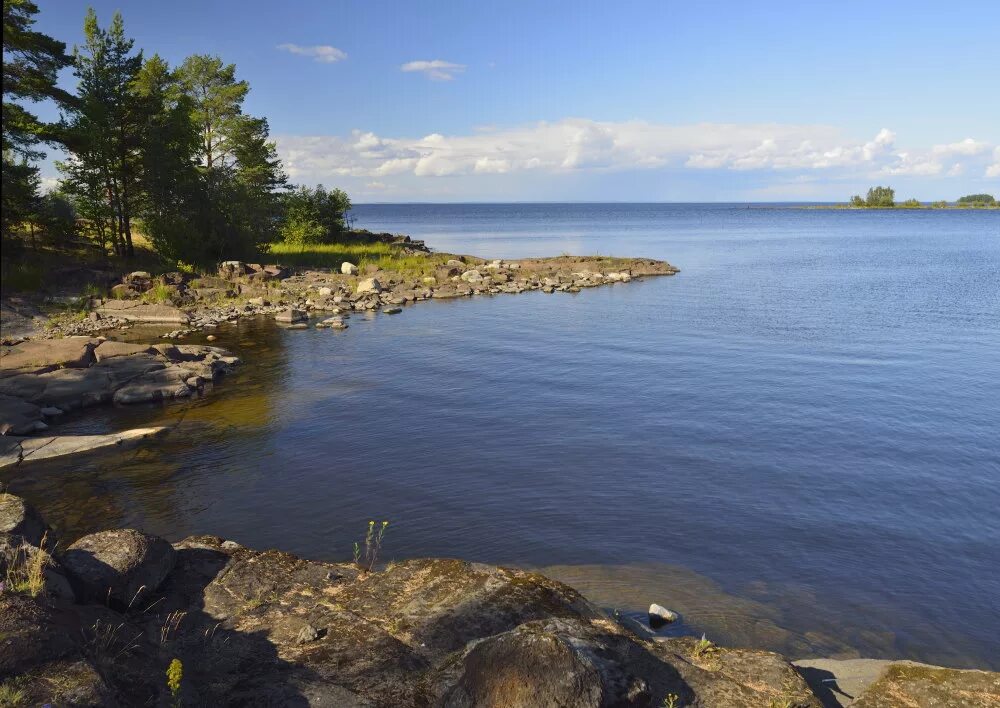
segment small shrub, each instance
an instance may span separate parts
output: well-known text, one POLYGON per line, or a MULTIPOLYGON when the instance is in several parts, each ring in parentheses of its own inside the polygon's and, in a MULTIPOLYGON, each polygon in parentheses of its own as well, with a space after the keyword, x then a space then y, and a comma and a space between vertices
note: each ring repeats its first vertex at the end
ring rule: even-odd
POLYGON ((159 304, 169 303, 173 292, 170 287, 162 283, 157 283, 149 290, 143 293, 142 299, 147 302, 159 304))
POLYGON ((719 651, 718 647, 712 642, 704 635, 696 642, 692 652, 693 658, 706 658, 719 651))
POLYGON ((362 556, 362 547, 357 541, 354 545, 354 562, 365 573, 370 572, 374 567, 381 549, 383 538, 389 522, 383 521, 377 526, 375 520, 370 520, 364 542, 364 552, 362 556))

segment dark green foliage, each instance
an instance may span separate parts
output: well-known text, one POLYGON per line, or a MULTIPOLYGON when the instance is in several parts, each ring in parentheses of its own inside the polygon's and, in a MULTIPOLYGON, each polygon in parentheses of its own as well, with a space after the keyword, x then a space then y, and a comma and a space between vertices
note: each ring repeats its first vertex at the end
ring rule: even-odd
POLYGON ((191 262, 201 260, 202 242, 197 217, 206 210, 203 183, 192 157, 198 149, 198 132, 192 118, 192 101, 182 91, 176 76, 162 58, 155 54, 143 64, 132 87, 133 96, 146 117, 143 142, 140 151, 141 173, 141 197, 139 212, 145 234, 157 252, 169 262, 184 260, 191 262))
POLYGON ((246 82, 235 80, 235 65, 226 65, 217 57, 195 55, 186 59, 177 72, 179 88, 189 101, 191 119, 198 133, 197 147, 194 155, 203 183, 204 194, 203 209, 200 215, 201 253, 188 260, 197 261, 250 257, 261 247, 275 238, 280 205, 279 192, 286 184, 274 143, 270 141, 267 120, 242 114, 242 105, 249 89, 246 82))
POLYGON ((992 205, 996 203, 996 199, 993 195, 982 193, 984 194, 975 194, 963 196, 957 200, 959 204, 975 204, 992 205))
POLYGON ((313 244, 330 243, 336 240, 345 230, 345 214, 352 206, 347 194, 339 189, 326 190, 321 184, 314 189, 300 187, 286 195, 283 200, 284 211, 281 232, 282 239, 290 243, 313 244))
POLYGON ((895 194, 893 189, 889 187, 876 186, 869 189, 865 200, 868 207, 892 207, 895 203, 894 198, 895 194))
POLYGON ((893 189, 889 187, 876 186, 869 189, 865 198, 856 195, 851 198, 851 205, 855 207, 876 208, 886 208, 895 206, 895 194, 893 189))
POLYGON ((192 55, 174 70, 157 54, 146 60, 126 35, 120 13, 103 29, 91 9, 84 22, 84 43, 68 58, 63 43, 30 30, 37 8, 28 0, 4 0, 3 179, 3 231, 5 239, 16 227, 26 231, 32 243, 37 235, 66 240, 79 232, 120 257, 134 255, 133 230, 141 231, 163 260, 208 266, 221 259, 253 258, 281 235, 301 243, 326 243, 342 232, 350 202, 343 190, 302 189, 290 194, 266 120, 242 113, 249 86, 236 78, 236 67, 210 55, 192 55), (31 162, 41 157, 36 144, 57 139, 70 155, 59 167, 63 177, 60 192, 40 197, 38 170, 31 162), (15 100, 56 99, 67 117, 57 125, 43 125, 15 100), (72 64, 78 79, 77 95, 72 97, 54 86, 58 69, 72 64))
POLYGON ((75 49, 75 73, 79 80, 77 105, 67 131, 67 145, 73 156, 59 166, 64 175, 64 189, 73 196, 83 217, 92 220, 102 242, 108 242, 119 256, 133 256, 132 221, 141 200, 141 160, 139 152, 145 135, 146 116, 141 102, 136 100, 132 89, 143 63, 141 52, 132 53, 134 42, 126 37, 121 15, 116 12, 108 29, 100 29, 95 12, 90 8, 84 22, 85 44, 75 49))
POLYGON ((31 29, 38 9, 30 0, 3 0, 2 120, 2 221, 0 232, 5 242, 17 227, 36 210, 38 202, 38 170, 30 163, 45 156, 37 147, 42 142, 59 140, 59 126, 43 123, 23 105, 24 101, 54 100, 62 107, 72 102, 71 97, 55 85, 57 72, 72 62, 65 52, 65 44, 31 29))

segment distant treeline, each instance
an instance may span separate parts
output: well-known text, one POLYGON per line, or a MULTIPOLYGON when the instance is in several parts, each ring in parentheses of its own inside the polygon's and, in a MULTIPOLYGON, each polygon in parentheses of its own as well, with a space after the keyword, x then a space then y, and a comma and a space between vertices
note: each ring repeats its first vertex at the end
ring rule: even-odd
MULTIPOLYGON (((915 199, 909 199, 900 203, 895 202, 895 191, 889 186, 876 186, 869 188, 866 196, 854 195, 849 202, 849 206, 857 208, 946 208, 953 205, 944 200, 925 204, 915 199)), ((995 207, 999 206, 996 200, 991 194, 975 194, 960 197, 955 204, 963 206, 980 208, 995 207)))
POLYGON ((247 115, 242 108, 250 86, 236 77, 236 67, 212 55, 192 55, 173 68, 156 53, 147 58, 127 36, 119 13, 103 28, 92 8, 84 19, 84 42, 68 54, 64 43, 32 29, 39 8, 29 0, 3 0, 3 187, 2 232, 5 248, 16 235, 38 229, 54 239, 84 234, 122 258, 134 255, 134 236, 139 230, 165 260, 196 264, 250 256, 275 239, 313 243, 331 240, 345 227, 344 218, 351 204, 342 190, 293 188, 287 181, 265 118, 247 115), (61 175, 57 188, 42 193, 37 161, 44 157, 40 144, 59 145, 69 156, 57 165, 61 175), (61 113, 59 122, 45 123, 27 109, 26 102, 53 100, 61 113), (58 71, 71 66, 78 82, 74 93, 64 91, 56 85, 58 71))

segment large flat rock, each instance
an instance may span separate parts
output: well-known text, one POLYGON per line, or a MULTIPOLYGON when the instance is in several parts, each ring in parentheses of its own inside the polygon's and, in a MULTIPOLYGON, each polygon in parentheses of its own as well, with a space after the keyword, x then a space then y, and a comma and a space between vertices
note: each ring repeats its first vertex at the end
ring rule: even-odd
POLYGON ((101 314, 116 316, 130 321, 153 322, 187 324, 190 320, 189 314, 181 309, 169 305, 149 304, 131 300, 108 300, 96 310, 101 314))
POLYGON ((6 436, 0 437, 0 468, 28 461, 46 459, 104 448, 131 446, 158 435, 165 431, 166 427, 153 427, 132 429, 113 434, 95 435, 38 436, 34 437, 6 436))
POLYGON ((60 339, 27 341, 13 347, 5 348, 0 359, 0 375, 7 376, 28 373, 39 373, 54 370, 58 368, 84 368, 90 366, 94 361, 93 351, 99 341, 89 337, 67 337, 60 339))
POLYGON ((108 340, 99 344, 96 348, 94 352, 97 361, 100 362, 111 358, 126 357, 138 354, 156 354, 151 345, 137 344, 108 340))
POLYGON ((16 397, 0 394, 0 434, 27 435, 39 429, 38 423, 41 423, 42 414, 39 406, 16 397))
POLYGON ((982 708, 1000 706, 1000 674, 993 672, 948 668, 907 661, 897 661, 874 659, 855 659, 839 660, 822 658, 796 661, 794 665, 823 703, 825 708, 894 708, 901 706, 948 708, 982 708))

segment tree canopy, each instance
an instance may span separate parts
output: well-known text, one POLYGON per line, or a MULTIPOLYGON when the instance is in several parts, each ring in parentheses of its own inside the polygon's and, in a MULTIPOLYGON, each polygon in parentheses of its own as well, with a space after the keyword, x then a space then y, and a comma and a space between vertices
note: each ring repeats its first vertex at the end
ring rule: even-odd
POLYGON ((995 204, 997 199, 992 195, 983 193, 981 194, 974 194, 961 197, 956 201, 961 204, 995 204))
POLYGON ((344 191, 322 187, 290 189, 266 120, 243 112, 250 85, 238 77, 236 66, 212 55, 193 55, 174 68, 157 53, 147 58, 127 35, 121 13, 116 13, 105 27, 91 8, 84 18, 84 41, 68 57, 63 43, 30 29, 38 9, 29 0, 4 0, 3 136, 4 236, 17 225, 40 226, 52 234, 79 231, 122 258, 135 254, 134 232, 140 232, 166 261, 208 265, 218 260, 253 257, 279 237, 294 242, 327 242, 343 232, 350 200, 344 191), (40 195, 38 170, 31 163, 43 156, 35 147, 40 142, 58 140, 68 155, 58 166, 62 176, 58 194, 40 195), (56 100, 65 116, 57 125, 44 125, 21 105, 20 100, 56 100), (78 81, 74 96, 55 86, 59 69, 71 66, 78 81))
POLYGON ((45 123, 25 107, 24 101, 34 102, 50 99, 62 106, 72 104, 72 97, 56 86, 57 72, 71 63, 64 43, 32 29, 39 8, 28 0, 3 0, 2 120, 2 225, 0 231, 4 241, 10 236, 13 227, 31 216, 38 205, 39 170, 30 162, 45 157, 38 147, 41 142, 54 142, 60 139, 59 126, 45 123))
POLYGON ((895 191, 890 187, 877 186, 869 188, 866 197, 862 198, 860 195, 856 195, 851 198, 850 202, 852 206, 870 208, 893 207, 895 204, 895 191))

